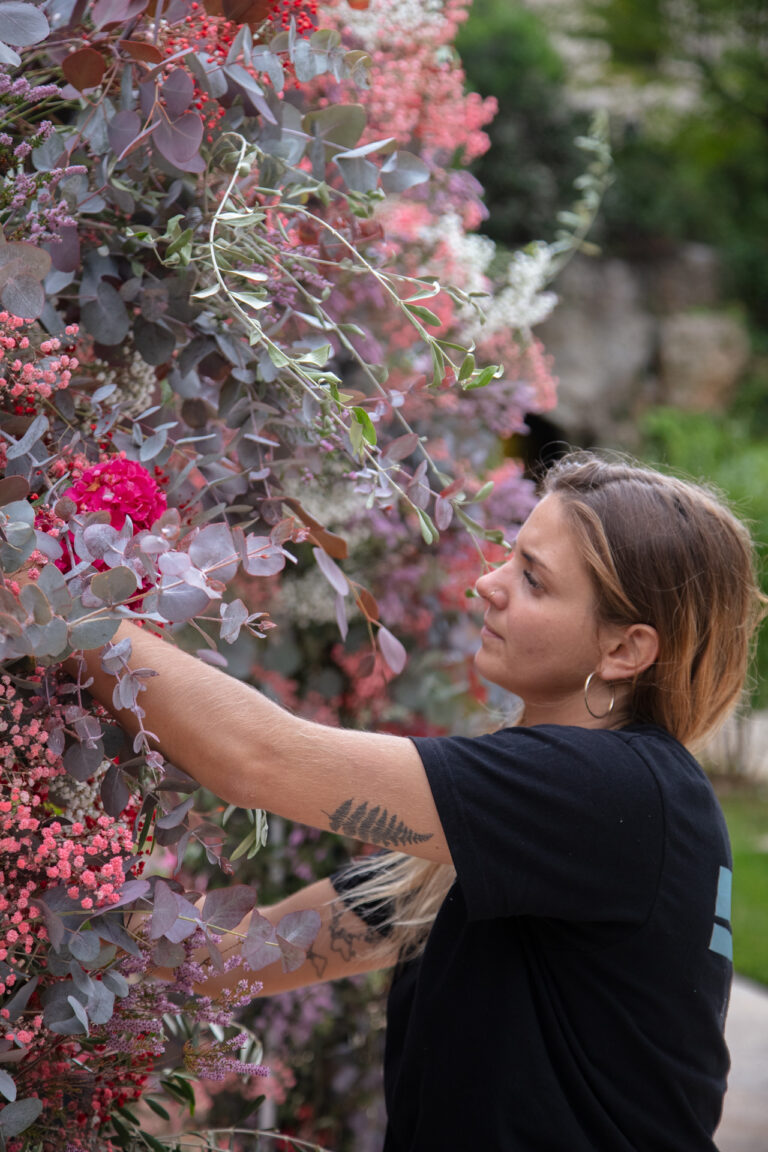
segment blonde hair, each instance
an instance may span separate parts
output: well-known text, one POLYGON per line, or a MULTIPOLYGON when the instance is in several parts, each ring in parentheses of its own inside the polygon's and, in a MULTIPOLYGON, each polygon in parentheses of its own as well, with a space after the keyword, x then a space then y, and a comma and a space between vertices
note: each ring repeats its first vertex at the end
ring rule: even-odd
MULTIPOLYGON (((757 584, 754 550, 748 530, 712 490, 625 461, 607 460, 592 453, 575 453, 556 463, 544 477, 542 495, 556 495, 564 508, 595 586, 598 621, 622 625, 645 623, 654 627, 659 637, 658 659, 634 681, 626 721, 644 721, 662 726, 686 746, 695 746, 713 733, 741 699, 747 677, 756 627, 765 614, 766 601, 757 584)), ((382 935, 382 951, 397 949, 402 958, 417 955, 423 948, 435 916, 455 877, 454 869, 402 854, 387 854, 350 865, 351 890, 341 898, 348 907, 362 911, 378 906, 385 914, 387 935, 382 935)))

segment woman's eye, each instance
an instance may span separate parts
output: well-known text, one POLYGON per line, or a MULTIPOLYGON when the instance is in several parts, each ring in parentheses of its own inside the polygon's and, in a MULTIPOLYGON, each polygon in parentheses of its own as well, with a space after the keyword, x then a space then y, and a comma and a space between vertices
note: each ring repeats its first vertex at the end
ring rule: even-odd
POLYGON ((534 578, 529 570, 525 569, 524 568, 523 573, 524 578, 531 588, 538 590, 541 586, 534 578))

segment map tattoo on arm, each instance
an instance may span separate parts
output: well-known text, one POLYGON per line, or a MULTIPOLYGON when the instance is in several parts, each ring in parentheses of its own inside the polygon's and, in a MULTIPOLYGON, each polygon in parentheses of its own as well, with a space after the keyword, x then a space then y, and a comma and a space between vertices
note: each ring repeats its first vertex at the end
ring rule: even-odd
POLYGON ((356 805, 353 797, 342 803, 333 813, 325 813, 329 818, 330 830, 352 837, 371 842, 386 848, 395 848, 424 842, 432 838, 433 833, 417 833, 403 822, 396 813, 390 816, 388 810, 378 805, 371 807, 368 802, 364 801, 356 805))

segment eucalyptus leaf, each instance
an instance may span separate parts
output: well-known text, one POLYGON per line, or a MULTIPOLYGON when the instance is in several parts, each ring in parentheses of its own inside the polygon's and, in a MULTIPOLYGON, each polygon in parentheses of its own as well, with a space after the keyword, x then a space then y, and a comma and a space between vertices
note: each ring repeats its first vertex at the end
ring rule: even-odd
POLYGON ((6 1105, 0 1113, 0 1134, 4 1140, 21 1134, 39 1118, 43 1110, 43 1101, 36 1097, 28 1097, 22 1100, 17 1100, 6 1105))

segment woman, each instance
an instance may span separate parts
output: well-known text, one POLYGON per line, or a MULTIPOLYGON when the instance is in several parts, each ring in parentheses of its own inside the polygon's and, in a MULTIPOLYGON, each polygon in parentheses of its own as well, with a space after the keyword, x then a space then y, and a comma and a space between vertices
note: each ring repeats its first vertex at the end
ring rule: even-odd
MULTIPOLYGON (((477 665, 483 676, 522 697, 523 724, 479 738, 408 738, 331 729, 291 716, 254 691, 150 636, 132 630, 133 662, 158 670, 145 695, 146 727, 156 733, 168 758, 230 803, 261 807, 319 828, 351 832, 391 852, 308 888, 267 912, 272 920, 298 908, 317 907, 323 924, 308 960, 294 973, 262 972, 267 993, 399 962, 390 997, 385 1077, 389 1121, 385 1152, 556 1150, 567 1152, 711 1152, 729 1065, 723 1030, 731 977, 730 853, 725 823, 708 781, 686 748, 712 731, 738 700, 745 680, 751 636, 761 612, 749 538, 743 526, 706 491, 650 471, 584 456, 559 463, 546 478, 543 499, 520 532, 512 559, 476 582, 486 610, 477 665)), ((107 702, 112 687, 91 655, 96 695, 107 702)), ((208 993, 241 977, 237 969, 202 986, 208 993)))

